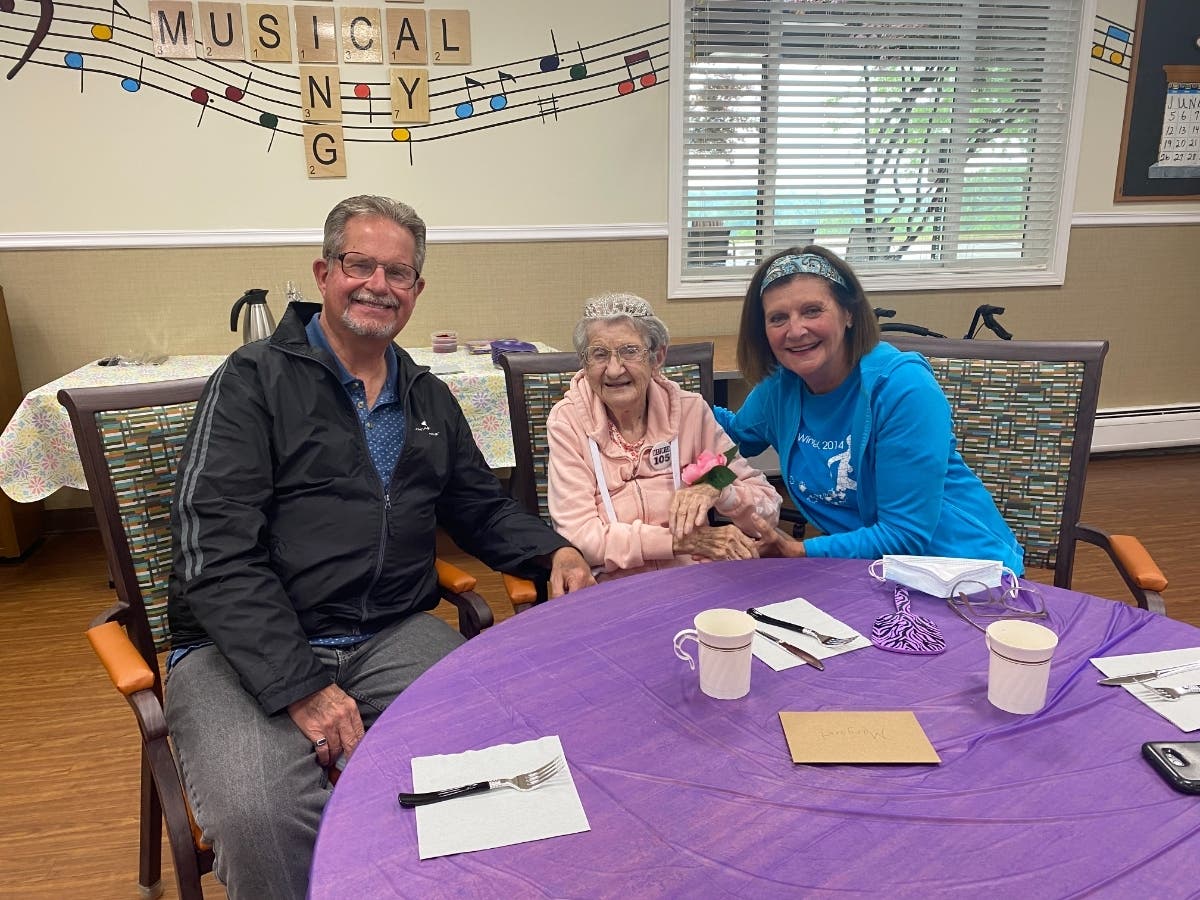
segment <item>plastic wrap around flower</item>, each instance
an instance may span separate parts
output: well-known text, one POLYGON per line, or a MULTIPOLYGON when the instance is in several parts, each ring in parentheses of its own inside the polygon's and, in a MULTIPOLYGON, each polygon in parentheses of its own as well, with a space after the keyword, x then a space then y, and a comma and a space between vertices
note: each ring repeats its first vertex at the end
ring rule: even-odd
POLYGON ((681 480, 689 486, 699 483, 708 484, 720 490, 736 481, 736 476, 726 464, 734 459, 737 454, 737 447, 731 447, 726 453, 720 454, 709 451, 701 451, 694 462, 684 467, 681 472, 681 480))

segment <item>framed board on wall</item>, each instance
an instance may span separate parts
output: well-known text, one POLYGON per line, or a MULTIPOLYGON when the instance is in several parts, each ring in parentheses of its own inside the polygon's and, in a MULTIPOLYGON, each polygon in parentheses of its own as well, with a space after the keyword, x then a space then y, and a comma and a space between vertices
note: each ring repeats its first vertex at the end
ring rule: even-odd
POLYGON ((1139 0, 1132 69, 1128 86, 1114 202, 1142 201, 1200 200, 1200 4, 1194 0, 1139 0))

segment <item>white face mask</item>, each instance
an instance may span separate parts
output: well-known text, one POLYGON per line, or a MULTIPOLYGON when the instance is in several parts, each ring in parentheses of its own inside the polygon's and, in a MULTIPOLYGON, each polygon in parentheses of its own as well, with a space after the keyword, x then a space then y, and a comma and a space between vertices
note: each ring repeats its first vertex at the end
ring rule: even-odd
POLYGON ((886 555, 870 564, 869 573, 879 581, 889 580, 937 598, 946 599, 950 597, 954 586, 963 581, 972 581, 989 588, 1002 586, 1006 572, 1016 579, 1015 573, 998 561, 988 560, 923 556, 886 555))

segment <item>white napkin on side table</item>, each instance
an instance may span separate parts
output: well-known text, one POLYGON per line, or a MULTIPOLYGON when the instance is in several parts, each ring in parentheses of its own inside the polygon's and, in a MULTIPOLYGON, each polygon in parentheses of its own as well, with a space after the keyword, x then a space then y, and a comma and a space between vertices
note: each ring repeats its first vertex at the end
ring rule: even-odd
MULTIPOLYGON (((567 764, 561 771, 538 788, 524 792, 505 787, 401 811, 416 815, 419 853, 421 860, 445 855, 504 846, 591 830, 567 764)), ((412 758, 413 792, 440 790, 530 772, 564 753, 557 735, 516 744, 506 744, 463 753, 412 758)))
MULTIPOLYGON (((855 636, 855 640, 838 646, 824 646, 819 640, 793 631, 757 621, 755 627, 795 645, 822 660, 850 651, 872 646, 870 640, 840 621, 814 606, 801 597, 755 608, 759 611, 774 618, 812 628, 823 634, 840 637, 855 636)), ((758 634, 753 638, 753 654, 777 671, 807 664, 802 660, 758 634)))
MULTIPOLYGON (((1193 669, 1145 682, 1135 683, 1120 686, 1138 700, 1173 723, 1185 732, 1200 730, 1200 694, 1191 694, 1172 701, 1161 699, 1153 694, 1145 685, 1178 687, 1200 683, 1200 669, 1193 669)), ((1175 650, 1095 658, 1089 660, 1107 678, 1152 671, 1200 660, 1200 646, 1175 650)))

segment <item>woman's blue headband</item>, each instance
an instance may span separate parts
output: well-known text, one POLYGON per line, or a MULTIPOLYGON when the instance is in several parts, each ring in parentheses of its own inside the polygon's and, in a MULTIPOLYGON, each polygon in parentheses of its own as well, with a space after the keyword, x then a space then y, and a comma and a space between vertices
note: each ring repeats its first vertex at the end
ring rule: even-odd
POLYGON ((775 260, 768 268, 760 286, 760 298, 769 286, 780 278, 791 275, 808 274, 819 275, 849 291, 849 286, 840 272, 824 257, 810 252, 798 255, 785 255, 775 260))

